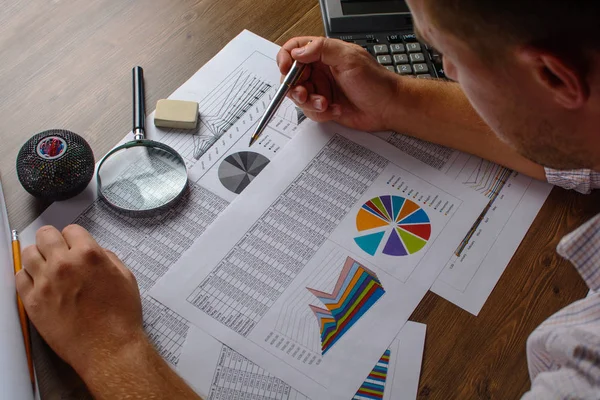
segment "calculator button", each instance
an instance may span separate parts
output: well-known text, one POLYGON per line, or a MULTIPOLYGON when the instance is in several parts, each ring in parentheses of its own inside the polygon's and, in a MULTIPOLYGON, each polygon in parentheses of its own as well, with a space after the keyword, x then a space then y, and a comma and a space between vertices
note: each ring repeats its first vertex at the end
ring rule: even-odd
POLYGON ((402 36, 402 37, 405 42, 416 42, 417 40, 416 35, 414 34, 406 34, 402 36))
POLYGON ((373 47, 373 54, 377 55, 384 54, 388 54, 389 52, 388 46, 386 45, 376 45, 374 46, 373 47))
POLYGON ((410 56, 410 61, 413 63, 421 63, 425 62, 425 58, 423 53, 411 53, 410 56))
POLYGON ((409 75, 413 72, 411 67, 409 64, 405 64, 403 65, 399 65, 395 68, 397 69, 397 73, 401 75, 409 75))
POLYGON ((402 43, 402 37, 399 35, 389 35, 387 38, 388 42, 393 43, 402 43))
POLYGON ((379 63, 383 65, 387 65, 392 64, 392 59, 390 55, 379 55, 378 57, 377 55, 377 60, 379 63))
POLYGON ((405 53, 406 51, 405 46, 402 44, 391 44, 390 46, 391 52, 392 54, 405 53))
POLYGON ((443 65, 436 65, 438 64, 434 65, 434 69, 437 77, 440 78, 444 79, 447 78, 444 71, 443 65))
POLYGON ((433 77, 429 74, 420 74, 415 77, 422 79, 428 79, 433 77))
POLYGON ((408 43, 407 42, 406 47, 409 53, 417 53, 421 52, 421 44, 417 42, 415 43, 408 43))
POLYGON ((418 63, 420 64, 413 64, 413 67, 415 71, 415 73, 420 74, 424 74, 429 72, 429 68, 428 68, 427 64, 423 63, 418 63))
POLYGON ((393 57, 393 59, 394 63, 399 64, 405 64, 409 63, 409 60, 408 55, 404 54, 395 54, 393 57))
POLYGON ((435 49, 431 49, 430 53, 432 62, 436 64, 441 64, 443 59, 441 54, 436 50, 435 49))
POLYGON ((385 67, 385 68, 392 72, 396 72, 394 66, 388 65, 386 66, 385 67))

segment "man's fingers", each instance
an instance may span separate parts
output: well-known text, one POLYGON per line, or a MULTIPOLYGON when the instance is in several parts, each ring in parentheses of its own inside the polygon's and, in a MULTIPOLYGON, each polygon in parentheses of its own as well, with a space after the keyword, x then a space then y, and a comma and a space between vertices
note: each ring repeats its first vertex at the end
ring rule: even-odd
POLYGON ((308 36, 306 37, 296 37, 291 39, 283 45, 278 53, 276 58, 277 64, 279 68, 282 75, 286 75, 289 71, 292 65, 294 60, 290 54, 294 49, 304 47, 308 43, 318 38, 319 37, 315 37, 308 36))
MULTIPOLYGON (((307 81, 311 78, 312 70, 312 65, 308 64, 309 65, 306 65, 299 78, 296 80, 296 84, 302 84, 307 81)), ((288 67, 288 71, 284 73, 280 76, 280 83, 283 83, 289 70, 289 68, 288 67)))
POLYGON ((66 242, 70 248, 83 246, 87 248, 88 246, 93 245, 97 245, 95 240, 87 230, 82 227, 78 225, 69 225, 63 229, 62 234, 66 242))
POLYGON ((293 60, 289 52, 287 51, 283 48, 281 48, 278 53, 276 57, 276 61, 281 74, 282 75, 281 80, 283 80, 283 78, 289 71, 293 63, 293 60))
POLYGON ((314 69, 311 79, 314 89, 314 93, 324 96, 329 104, 335 103, 333 88, 330 80, 328 75, 323 71, 319 69, 314 69))
POLYGON ((308 100, 304 106, 308 111, 323 112, 327 110, 329 103, 327 99, 323 95, 317 94, 310 94, 308 100))
POLYGON ((304 104, 307 100, 308 96, 308 92, 306 88, 306 87, 300 85, 293 88, 288 94, 291 99, 298 105, 300 106, 304 104))
POLYGON ((282 47, 282 49, 287 50, 285 51, 290 52, 294 49, 302 47, 306 45, 310 42, 312 42, 319 39, 323 39, 321 37, 313 36, 303 36, 301 37, 295 37, 287 41, 282 47))
POLYGON ((15 276, 16 288, 19 295, 22 299, 30 293, 33 288, 34 284, 33 280, 26 270, 20 270, 15 276))
POLYGON ((31 277, 35 278, 39 273, 41 268, 45 261, 39 250, 37 246, 33 245, 24 248, 21 254, 22 256, 22 261, 23 267, 31 277))
POLYGON ((134 275, 123 263, 118 257, 115 253, 107 249, 103 249, 105 253, 108 257, 127 278, 131 281, 135 283, 136 283, 136 279, 134 275))
POLYGON ((122 262, 115 253, 110 250, 106 249, 103 249, 105 253, 112 262, 120 268, 126 268, 122 262))
POLYGON ((303 46, 300 46, 291 50, 291 54, 292 58, 304 63, 311 63, 319 61, 331 67, 335 67, 348 62, 360 47, 353 45, 337 39, 319 37, 303 46))
POLYGON ((337 104, 329 105, 328 109, 322 112, 312 111, 304 108, 305 115, 312 120, 319 122, 335 121, 341 115, 342 111, 341 106, 337 104))
POLYGON ((289 40, 283 45, 277 54, 276 61, 277 59, 277 65, 282 75, 286 75, 290 70, 294 61, 294 60, 290 54, 293 49, 304 46, 314 38, 306 36, 304 37, 296 37, 289 40))
POLYGON ((46 259, 57 253, 68 251, 69 248, 62 234, 57 229, 52 226, 44 226, 36 231, 36 244, 39 251, 43 258, 46 259))

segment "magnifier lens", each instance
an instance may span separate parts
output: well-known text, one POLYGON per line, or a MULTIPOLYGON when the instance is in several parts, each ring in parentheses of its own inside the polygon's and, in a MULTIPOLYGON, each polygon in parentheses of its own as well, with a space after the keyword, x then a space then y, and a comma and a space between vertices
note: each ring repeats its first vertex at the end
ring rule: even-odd
POLYGON ((162 148, 137 144, 117 150, 104 160, 98 172, 101 193, 110 204, 124 210, 143 211, 155 209, 165 205, 178 198, 187 184, 187 176, 186 167, 181 158, 162 148))

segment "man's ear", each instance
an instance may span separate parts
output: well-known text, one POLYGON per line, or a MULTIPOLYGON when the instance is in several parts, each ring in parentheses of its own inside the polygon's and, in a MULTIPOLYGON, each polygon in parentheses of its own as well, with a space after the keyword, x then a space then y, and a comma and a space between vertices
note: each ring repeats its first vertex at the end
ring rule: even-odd
POLYGON ((523 47, 517 50, 517 58, 520 63, 531 71, 531 73, 536 81, 558 105, 570 110, 575 110, 580 108, 588 101, 590 94, 590 88, 586 79, 586 75, 582 69, 553 52, 532 47, 523 47))

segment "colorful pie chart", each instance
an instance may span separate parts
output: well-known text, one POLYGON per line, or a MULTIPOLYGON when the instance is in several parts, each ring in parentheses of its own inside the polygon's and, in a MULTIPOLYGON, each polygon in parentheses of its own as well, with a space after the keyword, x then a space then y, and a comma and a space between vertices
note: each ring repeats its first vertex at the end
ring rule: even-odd
POLYGON ((372 256, 381 253, 390 256, 406 256, 417 253, 424 248, 431 236, 431 222, 426 212, 416 203, 400 196, 384 195, 370 200, 363 204, 356 216, 356 225, 359 235, 354 238, 355 243, 365 252, 372 256))

